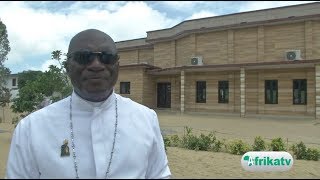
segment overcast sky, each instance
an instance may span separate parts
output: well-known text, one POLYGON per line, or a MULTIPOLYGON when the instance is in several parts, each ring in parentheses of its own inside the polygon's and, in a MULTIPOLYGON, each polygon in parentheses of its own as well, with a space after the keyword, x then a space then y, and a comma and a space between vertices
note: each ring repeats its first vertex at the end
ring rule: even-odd
POLYGON ((31 2, 2 2, 0 4, 0 18, 7 27, 11 50, 5 63, 12 73, 17 73, 26 70, 39 70, 43 71, 47 70, 50 64, 59 65, 51 59, 51 52, 54 50, 62 50, 65 54, 70 39, 77 33, 83 30, 91 28, 95 28, 103 31, 110 35, 116 41, 120 41, 146 37, 146 32, 159 29, 170 28, 185 20, 236 13, 261 9, 308 3, 316 1, 211 1, 132 1, 118 2, 120 1, 107 2, 71 1, 65 2, 61 1, 43 2, 39 1, 31 2))

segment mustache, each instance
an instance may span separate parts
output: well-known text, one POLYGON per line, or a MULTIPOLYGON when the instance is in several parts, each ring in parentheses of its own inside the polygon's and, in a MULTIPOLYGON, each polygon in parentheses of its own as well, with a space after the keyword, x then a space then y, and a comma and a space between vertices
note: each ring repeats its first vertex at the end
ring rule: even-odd
POLYGON ((106 71, 107 72, 93 73, 85 73, 82 75, 82 79, 84 80, 93 79, 108 79, 112 78, 113 74, 114 73, 110 72, 106 71))

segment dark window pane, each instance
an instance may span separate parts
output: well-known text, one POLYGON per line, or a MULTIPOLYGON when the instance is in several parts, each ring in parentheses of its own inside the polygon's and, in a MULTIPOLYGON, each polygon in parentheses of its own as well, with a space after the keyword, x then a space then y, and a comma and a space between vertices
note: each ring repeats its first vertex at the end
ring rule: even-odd
POLYGON ((218 84, 218 103, 228 103, 228 99, 229 91, 228 81, 219 81, 218 84))
POLYGON ((205 103, 206 101, 206 81, 197 81, 196 84, 196 102, 199 103, 205 103))
POLYGON ((293 104, 307 104, 307 80, 305 79, 294 79, 293 82, 293 104))
POLYGON ((265 104, 278 104, 278 81, 276 80, 265 80, 265 104))
POLYGON ((130 82, 120 82, 120 94, 130 94, 130 82))

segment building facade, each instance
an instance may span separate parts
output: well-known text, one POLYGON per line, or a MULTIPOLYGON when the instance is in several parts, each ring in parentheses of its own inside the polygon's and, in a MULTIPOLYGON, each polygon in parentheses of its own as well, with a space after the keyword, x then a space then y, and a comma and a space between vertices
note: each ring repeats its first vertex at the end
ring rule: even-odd
POLYGON ((116 42, 120 58, 120 67, 119 78, 115 88, 115 92, 132 99, 151 108, 165 108, 183 112, 190 111, 236 113, 243 117, 249 114, 284 115, 294 116, 299 115, 320 118, 320 2, 291 6, 192 20, 185 21, 171 28, 147 32, 146 38, 116 42))
POLYGON ((10 74, 6 80, 6 82, 5 87, 9 89, 11 94, 11 98, 9 99, 13 100, 12 99, 17 97, 18 93, 18 74, 10 74))

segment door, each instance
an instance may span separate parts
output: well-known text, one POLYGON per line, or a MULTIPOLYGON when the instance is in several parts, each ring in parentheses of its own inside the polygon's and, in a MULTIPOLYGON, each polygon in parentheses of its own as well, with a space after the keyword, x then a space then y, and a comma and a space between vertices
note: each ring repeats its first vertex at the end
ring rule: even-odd
POLYGON ((157 83, 157 107, 160 108, 171 108, 171 83, 157 83))

